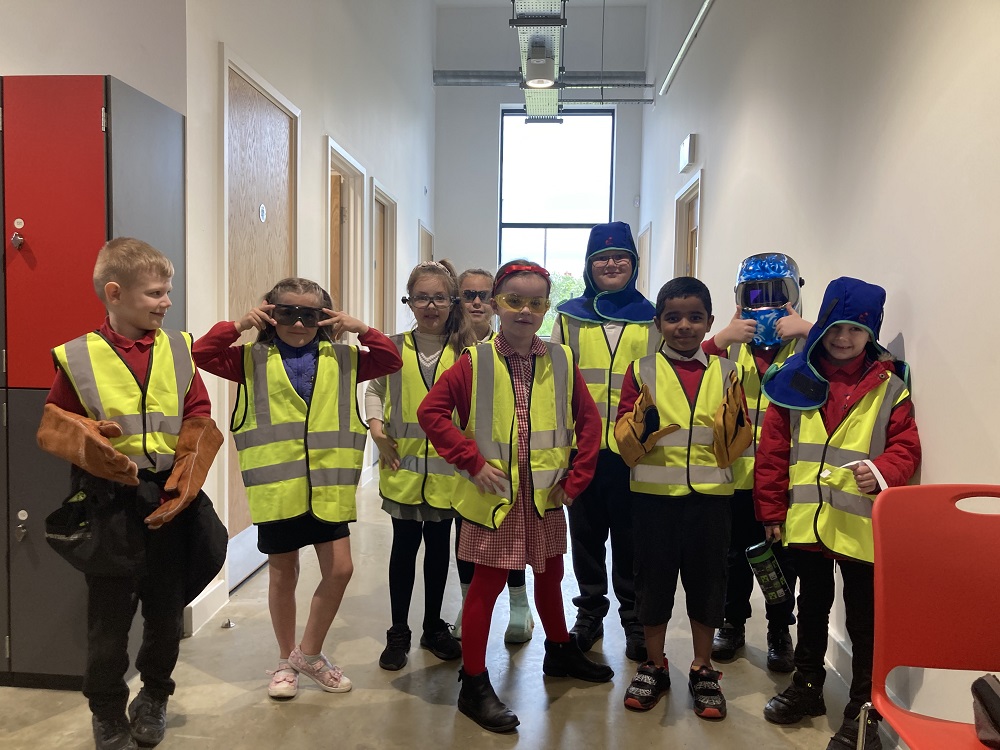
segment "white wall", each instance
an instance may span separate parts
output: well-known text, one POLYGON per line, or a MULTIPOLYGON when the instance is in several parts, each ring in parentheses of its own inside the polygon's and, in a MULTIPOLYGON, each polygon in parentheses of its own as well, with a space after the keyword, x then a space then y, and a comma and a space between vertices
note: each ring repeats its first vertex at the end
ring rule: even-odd
MULTIPOLYGON (((703 278, 714 293, 719 327, 728 320, 737 263, 752 252, 779 251, 795 256, 808 283, 804 290, 805 313, 815 317, 827 281, 844 274, 884 285, 889 295, 881 340, 912 363, 914 401, 923 444, 922 483, 971 482, 999 483, 1000 433, 993 424, 997 409, 988 402, 1000 356, 995 345, 993 297, 1000 270, 1000 228, 994 216, 1000 197, 1000 145, 996 125, 1000 117, 1000 5, 992 0, 885 0, 801 1, 762 0, 753 3, 719 2, 713 6, 671 90, 644 114, 641 218, 654 224, 654 281, 671 278, 674 196, 688 176, 676 174, 677 148, 686 133, 698 133, 698 166, 704 168, 701 246, 703 278)), ((651 3, 649 37, 670 40, 650 57, 659 84, 700 1, 651 3)), ((929 678, 924 686, 942 703, 941 683, 929 678)), ((968 693, 949 691, 955 706, 968 707, 968 693)), ((834 625, 843 638, 842 614, 834 625)))
MULTIPOLYGON (((513 87, 462 87, 436 87, 436 135, 435 258, 450 257, 459 269, 476 266, 497 267, 500 109, 507 106, 524 108, 523 92, 513 87)), ((516 73, 520 64, 516 31, 510 28, 511 5, 498 3, 496 8, 438 8, 435 70, 500 70, 516 73)), ((622 105, 618 107, 616 147, 614 219, 629 222, 638 235, 638 210, 632 204, 638 192, 642 105, 622 105)), ((604 51, 604 70, 636 71, 645 69, 643 41, 646 18, 646 7, 612 7, 607 9, 604 51)), ((569 4, 563 64, 568 71, 596 71, 601 69, 601 7, 580 7, 569 4)), ((638 98, 651 95, 648 89, 608 89, 607 98, 638 98)))

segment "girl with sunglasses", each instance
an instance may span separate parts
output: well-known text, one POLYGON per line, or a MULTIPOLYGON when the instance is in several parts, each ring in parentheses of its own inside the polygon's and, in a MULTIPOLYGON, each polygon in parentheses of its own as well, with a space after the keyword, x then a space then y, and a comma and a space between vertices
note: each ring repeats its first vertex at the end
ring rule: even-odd
POLYGON ((440 615, 450 562, 450 542, 452 519, 456 516, 449 503, 458 480, 452 467, 436 454, 417 422, 416 409, 434 382, 454 363, 463 349, 475 341, 472 327, 459 300, 457 274, 449 261, 429 261, 418 265, 410 272, 402 302, 410 307, 416 322, 414 330, 390 337, 404 364, 396 374, 370 382, 364 399, 369 428, 380 454, 379 490, 384 510, 391 516, 393 533, 388 572, 391 622, 378 666, 393 672, 405 667, 412 639, 408 619, 416 572, 416 556, 423 541, 424 609, 420 645, 442 660, 455 660, 461 655, 461 647, 440 615))
POLYGON ((419 421, 438 453, 461 471, 451 502, 463 518, 458 555, 476 566, 463 611, 461 688, 457 708, 484 728, 494 732, 510 732, 520 723, 516 715, 495 695, 486 667, 487 642, 493 609, 510 570, 533 566, 535 604, 546 635, 543 673, 550 676, 568 676, 592 682, 608 682, 613 676, 612 668, 589 660, 568 630, 562 600, 563 557, 568 548, 564 505, 570 505, 592 478, 600 444, 601 419, 568 347, 544 342, 535 335, 549 306, 550 274, 536 263, 517 259, 498 269, 491 307, 501 320, 497 337, 467 350, 458 363, 439 378, 418 411, 419 421), (579 452, 570 462, 574 432, 579 452))
POLYGON ((258 549, 269 556, 268 604, 280 655, 267 692, 275 700, 295 697, 301 672, 330 692, 347 692, 352 682, 323 654, 323 645, 353 572, 348 522, 356 520, 355 494, 363 463, 366 430, 358 415, 355 393, 359 382, 397 371, 403 363, 389 338, 343 311, 335 313, 330 295, 316 283, 299 277, 279 281, 260 304, 236 322, 221 321, 193 345, 194 359, 201 369, 240 384, 231 424, 253 521, 258 530, 258 549), (313 595, 302 639, 296 646, 296 586, 299 570, 299 549, 313 545, 322 577, 313 595), (355 333, 367 349, 333 342, 345 333, 355 333), (256 342, 232 346, 242 334, 255 327, 259 332, 256 342))
MULTIPOLYGON (((492 273, 482 268, 473 268, 462 272, 459 277, 460 297, 473 326, 477 340, 482 343, 491 341, 495 335, 491 325, 494 314, 491 306, 494 277, 492 273)), ((528 600, 524 570, 510 570, 507 581, 509 597, 509 623, 506 629, 504 639, 506 643, 524 643, 531 639, 534 626, 534 621, 528 600)), ((461 587, 463 604, 474 574, 474 565, 470 562, 457 557, 461 525, 461 518, 457 516, 455 546, 457 568, 461 587)), ((454 637, 461 639, 461 613, 460 609, 453 630, 454 637)))

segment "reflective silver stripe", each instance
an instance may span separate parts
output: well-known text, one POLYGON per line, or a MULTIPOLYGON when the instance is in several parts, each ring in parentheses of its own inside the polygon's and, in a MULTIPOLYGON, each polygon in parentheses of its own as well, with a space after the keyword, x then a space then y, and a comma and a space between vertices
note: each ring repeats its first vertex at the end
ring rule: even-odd
POLYGON ((588 385, 605 383, 607 376, 607 371, 602 369, 588 368, 581 368, 581 374, 584 380, 588 385))
POLYGON ((624 374, 622 373, 610 372, 610 380, 609 384, 611 389, 621 390, 624 380, 624 374))
POLYGON ((99 420, 104 420, 108 418, 101 402, 94 371, 88 348, 89 334, 73 340, 64 345, 66 360, 83 405, 94 410, 95 418, 99 420))
POLYGON ((237 449, 242 450, 246 448, 258 447, 268 444, 290 440, 303 440, 305 432, 305 423, 294 422, 296 423, 284 423, 276 425, 260 426, 252 430, 234 434, 234 439, 237 449))
POLYGON ((194 366, 185 335, 179 331, 164 331, 170 345, 178 391, 178 398, 179 406, 183 404, 190 383, 194 375, 194 366))
POLYGON ((422 455, 408 454, 400 457, 400 470, 421 474, 425 473, 440 476, 450 476, 455 473, 455 469, 450 463, 443 459, 438 457, 426 457, 422 455))
MULTIPOLYGON (((357 388, 338 388, 339 396, 338 407, 339 429, 342 436, 353 436, 351 440, 340 439, 335 447, 348 447, 343 444, 349 442, 351 447, 356 447, 360 439, 362 451, 367 438, 367 433, 361 434, 351 432, 351 424, 352 408, 356 408, 357 388)), ((338 371, 342 374, 353 373, 352 352, 352 347, 346 345, 334 344, 333 351, 338 363, 338 371)), ((349 377, 348 381, 354 383, 354 377, 349 377)), ((313 447, 311 438, 309 447, 313 447)))
POLYGON ((789 428, 791 441, 789 455, 789 465, 793 466, 798 463, 799 459, 800 445, 800 439, 799 439, 801 420, 801 411, 795 410, 789 410, 789 428))
MULTIPOLYGON (((249 469, 242 472, 245 487, 259 486, 297 479, 304 479, 306 475, 306 463, 304 458, 296 461, 249 469)), ((360 470, 349 468, 330 468, 313 470, 312 475, 314 486, 356 485, 360 477, 360 470)))
POLYGON ((254 396, 254 404, 257 428, 272 426, 272 419, 270 409, 270 398, 268 385, 267 362, 271 344, 263 343, 254 343, 250 349, 253 371, 252 375, 254 396))
POLYGON ((864 459, 868 457, 868 453, 836 447, 831 445, 813 444, 806 443, 799 446, 797 453, 797 461, 820 463, 841 467, 850 462, 864 459))
POLYGON ((404 423, 401 428, 395 426, 397 421, 396 416, 400 410, 393 408, 389 418, 391 423, 386 429, 387 434, 396 439, 426 439, 426 435, 418 423, 404 423))
POLYGON ((478 403, 476 404, 475 435, 480 436, 477 442, 480 452, 486 460, 501 460, 509 463, 509 445, 492 441, 492 400, 495 366, 495 358, 493 354, 493 343, 476 345, 476 361, 478 372, 473 374, 477 380, 478 403))
POLYGON ((532 484, 537 489, 545 489, 554 486, 566 473, 566 469, 561 468, 550 470, 532 470, 532 484))
MULTIPOLYGON (((388 375, 387 384, 390 408, 389 418, 386 427, 386 433, 396 438, 403 437, 425 437, 422 431, 418 434, 409 434, 408 426, 403 424, 402 408, 403 372, 402 368, 388 375)), ((406 333, 391 336, 390 340, 394 343, 400 356, 404 355, 406 333)))
MULTIPOLYGON (((682 426, 681 429, 677 430, 662 437, 657 441, 656 446, 665 448, 670 447, 682 447, 687 448, 688 442, 689 431, 682 426)), ((708 429, 706 428, 695 428, 698 429, 708 429)))
POLYGON ((113 417, 109 420, 121 425, 124 435, 139 435, 144 433, 144 426, 146 432, 161 432, 176 435, 178 434, 183 420, 180 416, 169 417, 159 412, 146 412, 145 417, 145 426, 143 415, 139 414, 121 415, 113 417))
POLYGON ((882 403, 873 428, 872 438, 868 454, 874 458, 884 453, 889 423, 894 406, 906 387, 904 382, 897 377, 890 377, 882 403))
POLYGON ((327 468, 323 469, 314 469, 311 473, 313 488, 336 486, 356 486, 360 480, 361 474, 361 469, 341 468, 327 468))
POLYGON ((311 432, 305 435, 309 450, 346 449, 363 450, 366 443, 367 435, 358 433, 325 431, 327 432, 311 432))
MULTIPOLYGON (((548 352, 551 359, 555 386, 555 424, 562 427, 561 433, 562 441, 561 443, 556 435, 552 447, 571 445, 572 438, 569 428, 569 416, 567 412, 567 399, 559 397, 561 385, 569 382, 569 362, 564 348, 560 345, 547 344, 548 352)), ((572 391, 572 383, 568 388, 572 391)))
MULTIPOLYGON (((835 489, 825 485, 820 485, 822 501, 843 512, 862 517, 871 518, 873 503, 869 498, 835 489)), ((790 504, 816 504, 816 486, 810 485, 795 485, 790 493, 790 504)))
POLYGON ((656 403, 656 357, 650 357, 641 358, 639 361, 640 386, 643 384, 647 385, 654 404, 656 403))
POLYGON ((580 335, 581 327, 579 323, 573 319, 566 317, 561 318, 566 322, 566 327, 568 330, 568 337, 563 343, 569 346, 571 350, 574 354, 574 358, 578 361, 580 357, 580 335))
POLYGON ((663 466, 650 465, 639 463, 632 469, 633 481, 648 484, 687 485, 687 467, 663 466))
POLYGON ((759 411, 755 408, 748 406, 748 413, 751 424, 756 428, 760 427, 760 422, 757 421, 762 418, 764 412, 759 411))
POLYGON ((663 341, 661 332, 656 325, 649 325, 649 336, 647 344, 647 354, 656 354, 662 347, 663 341))
POLYGON ((602 402, 596 404, 598 412, 602 419, 606 419, 608 415, 608 408, 606 403, 602 401, 602 402))

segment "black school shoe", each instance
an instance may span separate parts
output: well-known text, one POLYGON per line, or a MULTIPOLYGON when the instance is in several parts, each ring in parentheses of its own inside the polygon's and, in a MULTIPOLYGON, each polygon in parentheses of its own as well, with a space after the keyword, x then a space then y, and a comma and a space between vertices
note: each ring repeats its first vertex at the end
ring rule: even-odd
POLYGON ((603 620, 583 613, 577 615, 576 621, 570 632, 575 635, 578 644, 581 651, 585 653, 591 650, 596 641, 601 640, 604 634, 603 620))
POLYGON ((664 691, 668 690, 670 686, 670 679, 666 659, 663 666, 657 666, 651 661, 640 664, 625 695, 624 704, 626 708, 636 711, 647 711, 655 707, 664 691))
POLYGON ((734 625, 727 622, 715 634, 711 655, 712 660, 725 661, 730 661, 734 659, 737 652, 745 647, 745 625, 734 625))
POLYGON ((444 661, 450 661, 460 658, 462 654, 461 643, 451 635, 450 625, 440 620, 438 626, 423 632, 419 642, 420 646, 428 650, 438 658, 444 661))
MULTIPOLYGON (((827 745, 827 750, 857 750, 859 722, 857 718, 853 719, 845 718, 840 728, 827 745)), ((869 716, 865 731, 865 750, 882 750, 882 744, 878 730, 878 721, 873 719, 869 716)))
POLYGON ((722 693, 719 683, 722 673, 702 665, 698 670, 689 670, 689 691, 692 695, 694 712, 701 718, 720 720, 726 717, 726 701, 722 693))
POLYGON ((137 750, 137 745, 131 734, 129 724, 124 715, 107 719, 99 719, 96 715, 92 717, 92 726, 96 750, 137 750))
POLYGON ((794 671, 794 653, 790 631, 786 628, 769 629, 767 635, 767 667, 769 671, 777 673, 790 673, 794 671))
POLYGON ((790 724, 798 722, 807 716, 819 716, 827 713, 823 696, 823 684, 821 679, 809 679, 798 671, 793 674, 791 684, 783 691, 769 700, 765 706, 763 712, 765 719, 772 723, 779 724, 790 724))
POLYGON ((128 707, 128 715, 130 722, 131 735, 139 745, 146 747, 152 747, 158 744, 163 740, 166 728, 166 714, 167 698, 159 699, 152 696, 143 688, 128 707))
POLYGON ((641 626, 636 627, 635 625, 626 627, 625 635, 626 639, 625 655, 627 659, 641 663, 647 661, 647 652, 644 631, 641 626))
POLYGON ((551 641, 546 639, 544 643, 545 653, 543 664, 543 673, 548 676, 559 677, 571 677, 585 681, 599 683, 608 682, 614 677, 614 672, 610 666, 592 661, 583 652, 578 644, 576 635, 571 632, 569 641, 561 643, 551 641))
POLYGON ((387 644, 379 659, 380 668, 390 671, 397 671, 403 668, 408 660, 407 653, 411 646, 411 630, 405 625, 393 625, 387 632, 386 638, 387 644))
POLYGON ((479 675, 471 676, 465 673, 464 668, 459 669, 459 679, 461 687, 457 703, 458 710, 473 720, 483 728, 491 732, 502 733, 513 731, 519 724, 519 719, 497 696, 489 679, 488 670, 479 675))

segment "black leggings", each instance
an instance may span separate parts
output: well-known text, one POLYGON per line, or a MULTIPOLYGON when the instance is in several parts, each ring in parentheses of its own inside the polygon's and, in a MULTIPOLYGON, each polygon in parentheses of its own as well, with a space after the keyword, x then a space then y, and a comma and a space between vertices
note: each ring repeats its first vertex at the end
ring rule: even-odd
MULTIPOLYGON (((455 549, 457 566, 460 583, 468 585, 472 582, 475 567, 474 563, 459 559, 458 555, 459 541, 461 525, 461 518, 455 518, 456 531, 455 538, 455 549)), ((526 582, 524 570, 512 570, 508 572, 507 583, 508 587, 524 587, 526 582)))
POLYGON ((425 631, 439 629, 441 622, 441 610, 450 560, 450 545, 451 519, 433 522, 425 522, 392 518, 393 536, 389 565, 389 584, 392 625, 407 625, 409 610, 415 578, 416 556, 422 539, 424 543, 424 561, 423 565, 425 596, 423 627, 425 631))

